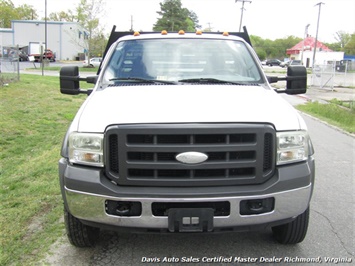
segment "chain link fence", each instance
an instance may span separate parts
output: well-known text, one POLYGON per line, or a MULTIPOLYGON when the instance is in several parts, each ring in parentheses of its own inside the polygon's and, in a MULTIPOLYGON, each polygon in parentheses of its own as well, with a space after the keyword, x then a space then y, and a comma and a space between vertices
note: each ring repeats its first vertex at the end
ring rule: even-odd
POLYGON ((312 86, 327 89, 333 90, 335 86, 336 87, 355 87, 354 75, 355 67, 355 62, 343 60, 339 62, 332 61, 322 65, 316 64, 312 70, 312 75, 311 84, 312 86))
POLYGON ((20 54, 19 47, 17 46, 4 46, 0 45, 0 86, 3 86, 7 84, 15 81, 19 81, 20 77, 19 63, 20 59, 20 54))

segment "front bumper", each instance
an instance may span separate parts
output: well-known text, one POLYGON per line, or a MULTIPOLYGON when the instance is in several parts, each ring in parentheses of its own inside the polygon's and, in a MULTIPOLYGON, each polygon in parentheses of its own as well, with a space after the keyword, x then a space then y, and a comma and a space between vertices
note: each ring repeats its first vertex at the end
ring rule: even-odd
POLYGON ((145 229, 168 229, 168 216, 153 216, 152 204, 165 202, 174 203, 230 202, 230 215, 213 217, 213 228, 250 227, 266 224, 272 224, 298 216, 308 208, 312 194, 314 179, 314 161, 311 156, 307 162, 287 166, 279 167, 272 178, 260 185, 249 186, 188 188, 154 187, 121 187, 111 183, 103 174, 103 170, 69 165, 65 159, 61 159, 59 163, 60 180, 63 198, 67 209, 74 216, 83 221, 101 226, 126 227, 145 229), (133 217, 118 216, 108 214, 105 209, 106 201, 118 201, 122 202, 129 201, 140 202, 142 207, 141 215, 133 217), (246 200, 262 199, 274 198, 274 207, 272 211, 260 214, 240 215, 240 202, 246 200))

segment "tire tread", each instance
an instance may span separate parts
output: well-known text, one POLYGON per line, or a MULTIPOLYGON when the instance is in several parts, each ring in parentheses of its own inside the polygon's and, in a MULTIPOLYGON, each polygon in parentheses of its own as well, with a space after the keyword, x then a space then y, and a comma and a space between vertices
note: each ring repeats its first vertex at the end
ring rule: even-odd
POLYGON ((72 215, 66 210, 64 210, 64 217, 67 236, 71 244, 77 247, 94 247, 99 237, 99 235, 100 229, 88 226, 83 224, 80 220, 76 218, 72 215))
POLYGON ((310 213, 309 206, 306 211, 298 216, 297 216, 295 220, 289 223, 277 226, 272 228, 275 237, 278 242, 284 244, 295 244, 299 243, 303 241, 307 233, 308 226, 309 220, 309 211, 310 213))

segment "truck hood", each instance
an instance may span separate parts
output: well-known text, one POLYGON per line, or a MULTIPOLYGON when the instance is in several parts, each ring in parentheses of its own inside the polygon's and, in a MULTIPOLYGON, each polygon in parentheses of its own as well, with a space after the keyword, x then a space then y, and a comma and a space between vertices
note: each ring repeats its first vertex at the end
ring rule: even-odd
POLYGON ((108 87, 103 90, 94 91, 82 106, 71 128, 80 132, 104 132, 108 125, 121 124, 151 123, 272 123, 278 131, 287 130, 295 130, 300 129, 299 116, 293 107, 273 91, 260 86, 222 85, 161 85, 127 86, 108 87))

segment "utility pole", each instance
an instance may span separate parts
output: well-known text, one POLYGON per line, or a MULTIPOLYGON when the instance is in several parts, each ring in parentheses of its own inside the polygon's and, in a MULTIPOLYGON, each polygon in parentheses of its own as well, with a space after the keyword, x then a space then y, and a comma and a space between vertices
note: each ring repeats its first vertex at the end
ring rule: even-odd
POLYGON ((131 23, 130 32, 133 32, 133 17, 131 14, 131 23))
POLYGON ((44 60, 43 57, 43 52, 41 55, 42 71, 42 76, 44 76, 44 63, 47 63, 47 56, 46 51, 48 46, 47 45, 47 0, 45 0, 45 37, 44 54, 44 60))
POLYGON ((310 25, 311 24, 307 24, 305 28, 304 36, 303 41, 302 49, 301 60, 302 66, 303 64, 303 59, 305 44, 305 39, 307 38, 308 34, 308 29, 310 25))
POLYGON ((208 24, 208 31, 211 32, 212 30, 211 23, 210 22, 206 23, 208 24))
POLYGON ((318 33, 320 17, 321 7, 322 4, 326 4, 322 2, 320 2, 315 5, 315 6, 319 5, 318 17, 316 33, 315 41, 314 46, 313 56, 312 69, 314 69, 315 59, 317 46, 318 38, 318 33))
POLYGON ((239 33, 241 30, 243 17, 243 13, 245 9, 244 8, 244 3, 246 2, 250 3, 253 1, 249 0, 235 0, 236 4, 238 2, 242 2, 241 15, 239 29, 239 33))

